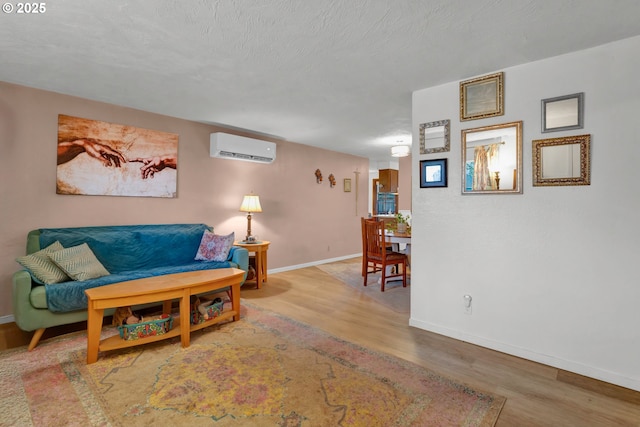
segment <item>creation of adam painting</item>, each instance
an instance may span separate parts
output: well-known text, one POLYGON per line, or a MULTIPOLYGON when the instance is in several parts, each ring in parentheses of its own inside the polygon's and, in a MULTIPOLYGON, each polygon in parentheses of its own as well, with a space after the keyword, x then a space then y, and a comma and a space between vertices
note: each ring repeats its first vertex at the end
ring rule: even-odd
POLYGON ((57 167, 57 194, 129 196, 176 198, 178 135, 169 133, 63 115, 59 115, 58 122, 57 167))

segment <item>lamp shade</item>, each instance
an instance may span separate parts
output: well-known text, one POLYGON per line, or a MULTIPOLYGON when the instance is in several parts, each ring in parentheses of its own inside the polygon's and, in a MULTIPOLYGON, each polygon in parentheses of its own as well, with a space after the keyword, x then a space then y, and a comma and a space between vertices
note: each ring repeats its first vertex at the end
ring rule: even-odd
POLYGON ((244 196, 240 209, 241 212, 263 212, 260 204, 259 196, 253 194, 249 194, 244 196))
POLYGON ((391 147, 391 156, 396 157, 405 157, 409 155, 410 153, 410 147, 405 145, 398 145, 400 146, 395 146, 391 147))

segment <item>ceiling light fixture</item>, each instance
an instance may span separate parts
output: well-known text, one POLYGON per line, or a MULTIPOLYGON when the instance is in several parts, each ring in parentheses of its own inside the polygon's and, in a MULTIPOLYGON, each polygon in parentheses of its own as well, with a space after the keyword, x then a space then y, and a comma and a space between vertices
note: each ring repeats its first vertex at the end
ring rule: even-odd
POLYGON ((404 157, 409 156, 410 152, 410 147, 405 145, 398 145, 400 146, 395 146, 391 147, 391 156, 394 157, 404 157))

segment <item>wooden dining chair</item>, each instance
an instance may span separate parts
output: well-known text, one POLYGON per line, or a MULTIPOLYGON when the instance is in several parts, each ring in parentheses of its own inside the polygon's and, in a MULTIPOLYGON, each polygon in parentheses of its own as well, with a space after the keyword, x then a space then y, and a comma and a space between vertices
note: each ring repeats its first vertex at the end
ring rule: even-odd
POLYGON ((363 243, 367 245, 363 253, 364 282, 364 286, 367 286, 367 279, 369 274, 381 271, 381 291, 384 292, 386 279, 396 277, 402 277, 403 287, 407 286, 407 269, 408 259, 405 254, 388 250, 385 240, 384 225, 383 221, 363 220, 362 224, 364 231, 363 243), (387 276, 387 266, 397 266, 396 272, 387 276), (373 266, 373 271, 369 270, 371 263, 373 266), (398 272, 401 265, 402 273, 398 272))
POLYGON ((367 260, 367 243, 365 225, 365 221, 377 221, 374 219, 361 217, 361 222, 362 244, 362 276, 365 278, 369 267, 369 264, 367 260))

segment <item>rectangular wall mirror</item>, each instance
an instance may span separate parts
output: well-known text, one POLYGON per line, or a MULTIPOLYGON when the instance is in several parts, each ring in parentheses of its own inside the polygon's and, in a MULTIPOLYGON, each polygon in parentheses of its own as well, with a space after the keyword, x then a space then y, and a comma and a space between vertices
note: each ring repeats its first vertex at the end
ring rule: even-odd
POLYGON ((505 194, 522 193, 522 121, 462 130, 462 194, 505 194))
POLYGON ((444 152, 450 151, 450 121, 448 120, 443 120, 420 124, 420 154, 426 154, 444 152))
POLYGON ((536 140, 532 140, 533 176, 533 186, 540 186, 590 185, 590 135, 583 135, 536 140))
POLYGON ((504 114, 504 87, 503 83, 504 73, 500 72, 464 81, 460 83, 460 120, 462 121, 479 119, 497 116, 504 114))
POLYGON ((569 130, 583 128, 584 93, 573 94, 552 98, 542 100, 542 133, 569 130))

